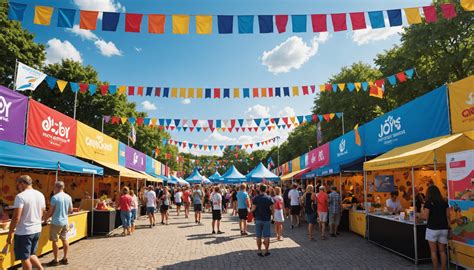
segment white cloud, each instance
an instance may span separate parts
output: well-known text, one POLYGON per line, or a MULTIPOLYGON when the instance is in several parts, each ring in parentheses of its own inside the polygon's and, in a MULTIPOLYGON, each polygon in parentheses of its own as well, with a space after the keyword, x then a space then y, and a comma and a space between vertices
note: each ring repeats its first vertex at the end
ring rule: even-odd
POLYGON ((121 56, 122 54, 120 50, 118 49, 114 43, 110 41, 108 42, 101 39, 97 40, 94 43, 99 50, 101 54, 102 55, 108 57, 117 56, 121 56))
POLYGON ((286 106, 288 107, 284 107, 278 114, 279 117, 291 116, 295 116, 295 112, 293 108, 286 106))
POLYGON ((73 0, 74 4, 78 6, 80 10, 95 10, 113 12, 125 12, 125 8, 120 2, 113 0, 73 0))
POLYGON ((298 69, 318 52, 319 45, 327 41, 329 37, 329 33, 321 33, 317 36, 313 37, 308 45, 301 37, 293 36, 269 51, 264 51, 261 57, 262 64, 267 67, 268 71, 276 74, 289 72, 293 69, 298 69))
POLYGON ((144 109, 147 110, 157 110, 157 107, 155 106, 156 105, 147 100, 146 100, 141 103, 144 109))
POLYGON ((231 143, 236 142, 236 139, 234 138, 223 135, 221 133, 217 132, 214 132, 208 136, 208 141, 211 140, 211 144, 214 144, 214 141, 218 142, 222 142, 231 143))
POLYGON ((71 59, 75 61, 82 62, 82 58, 80 53, 68 40, 62 41, 56 38, 52 38, 47 42, 46 51, 46 57, 45 64, 59 63, 64 59, 71 59))
POLYGON ((185 104, 186 105, 191 103, 191 99, 187 98, 183 99, 181 102, 181 104, 185 104))
MULTIPOLYGON (((397 27, 388 27, 373 29, 368 25, 366 29, 357 30, 352 32, 352 40, 358 45, 362 45, 377 41, 385 40, 392 36, 402 34, 403 30, 401 26, 397 27)), ((390 21, 386 20, 384 25, 388 26, 390 21)))
POLYGON ((139 53, 141 53, 142 52, 142 48, 137 47, 133 47, 135 48, 133 49, 139 53))
POLYGON ((96 47, 102 55, 108 57, 116 56, 120 56, 123 54, 122 53, 116 46, 112 41, 108 41, 108 42, 100 38, 95 34, 92 31, 88 30, 80 29, 79 25, 75 25, 70 29, 66 29, 66 31, 72 33, 77 36, 81 38, 82 40, 86 40, 93 41, 96 47))
POLYGON ((247 116, 251 118, 261 118, 270 117, 270 108, 267 106, 265 106, 258 104, 248 108, 245 113, 246 113, 247 116))

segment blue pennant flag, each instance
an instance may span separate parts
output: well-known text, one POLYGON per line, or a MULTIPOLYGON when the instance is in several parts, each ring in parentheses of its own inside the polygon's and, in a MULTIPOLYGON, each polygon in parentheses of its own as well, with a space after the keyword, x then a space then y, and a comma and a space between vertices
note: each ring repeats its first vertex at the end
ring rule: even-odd
POLYGON ((289 96, 289 87, 285 87, 283 88, 284 94, 284 96, 289 96))
POLYGON ((129 117, 128 120, 128 122, 132 123, 130 124, 135 124, 136 120, 134 117, 129 117))
POLYGON ((396 85, 396 79, 395 75, 390 75, 392 76, 387 77, 387 79, 392 86, 395 85, 396 85))
POLYGON ((362 82, 361 84, 364 91, 367 91, 369 85, 368 82, 362 82))
POLYGON ((172 120, 170 119, 166 119, 165 121, 167 126, 170 126, 172 122, 172 120))
POLYGON ((117 85, 109 85, 108 90, 111 95, 114 95, 115 94, 117 89, 116 86, 117 85))
POLYGON ((312 122, 312 115, 306 115, 305 117, 307 122, 312 122))
POLYGON ((243 97, 246 98, 250 98, 250 93, 249 88, 243 88, 243 97))
POLYGON ((175 126, 177 126, 178 127, 180 123, 180 119, 174 119, 175 126))
POLYGON ((76 93, 78 92, 80 87, 79 87, 78 83, 71 82, 68 84, 70 84, 72 92, 76 93))
POLYGON ((188 127, 184 127, 186 126, 182 127, 183 131, 187 131, 188 127))
POLYGON ((281 97, 281 91, 280 87, 276 87, 278 88, 275 88, 275 96, 281 97))
POLYGON ((231 34, 233 31, 233 16, 231 15, 218 15, 218 30, 219 34, 231 34))
POLYGON ((182 127, 178 126, 176 128, 177 131, 181 131, 182 127))
POLYGON ((346 85, 349 91, 352 92, 354 92, 352 91, 356 88, 355 87, 354 83, 347 83, 346 85))
POLYGON ((322 122, 323 120, 323 115, 318 115, 319 121, 322 122))
POLYGON ((97 85, 95 84, 90 84, 89 87, 89 92, 91 95, 95 94, 97 89, 97 85))
POLYGON ((8 15, 8 19, 11 20, 23 21, 25 11, 27 7, 27 5, 25 4, 10 2, 9 3, 9 8, 8 15))
POLYGON ((205 98, 211 98, 211 89, 210 88, 206 88, 205 91, 205 98))
POLYGON ((117 27, 119 21, 120 13, 110 12, 103 12, 102 25, 102 30, 105 31, 116 31, 117 27))
POLYGON ((405 71, 406 76, 410 79, 412 79, 412 78, 414 74, 414 69, 412 68, 413 69, 409 69, 405 71))
POLYGON ((162 145, 166 145, 167 143, 167 141, 164 137, 162 140, 162 145))
POLYGON ((49 76, 47 76, 45 80, 46 80, 47 84, 50 89, 54 89, 57 81, 57 79, 53 77, 49 76))
POLYGON ((72 28, 73 28, 76 11, 75 9, 71 9, 59 8, 58 11, 58 16, 57 27, 72 28))
POLYGON ((297 33, 302 32, 307 32, 307 16, 305 15, 293 15, 291 16, 292 20, 292 26, 293 32, 297 33))
POLYGON ((238 119, 239 126, 242 127, 244 123, 244 119, 238 119))
POLYGON ((223 145, 218 146, 220 147, 220 150, 222 150, 226 147, 223 145))
POLYGON ((203 129, 201 127, 196 127, 197 132, 199 132, 203 129))
POLYGON ((169 97, 169 88, 167 87, 166 86, 163 90, 163 97, 169 97))
POLYGON ((372 12, 368 12, 368 13, 372 28, 374 29, 381 28, 385 27, 385 23, 383 13, 382 11, 370 11, 372 12))
POLYGON ((262 119, 261 118, 258 118, 254 119, 254 120, 257 126, 261 126, 260 125, 262 119))
POLYGON ((199 149, 202 150, 203 146, 204 145, 199 144, 201 145, 198 145, 199 149))
POLYGON ((252 15, 248 15, 250 16, 243 15, 245 16, 238 16, 238 24, 239 34, 248 34, 253 33, 254 16, 252 15))
POLYGON ((397 26, 401 26, 402 24, 402 16, 401 9, 395 9, 393 10, 387 10, 387 14, 389 19, 389 23, 391 27, 397 26))
POLYGON ((144 125, 148 126, 149 124, 150 126, 151 119, 149 118, 144 118, 144 125))
POLYGON ((221 128, 221 120, 215 120, 216 122, 216 128, 221 128))
POLYGON ((163 119, 158 119, 159 124, 160 126, 164 126, 165 124, 165 120, 163 119))
POLYGON ((298 121, 300 124, 303 123, 303 122, 305 118, 304 116, 297 116, 298 121))
POLYGON ((336 116, 340 119, 342 116, 342 112, 338 112, 337 114, 336 112, 336 116))
POLYGON ((273 16, 271 15, 258 15, 260 33, 273 33, 273 16))
POLYGON ((223 98, 230 98, 230 89, 228 88, 224 88, 224 94, 223 98))
POLYGON ((153 87, 147 87, 146 90, 146 96, 151 96, 153 89, 153 87))
POLYGON ((338 86, 337 84, 332 84, 333 92, 337 92, 338 86))

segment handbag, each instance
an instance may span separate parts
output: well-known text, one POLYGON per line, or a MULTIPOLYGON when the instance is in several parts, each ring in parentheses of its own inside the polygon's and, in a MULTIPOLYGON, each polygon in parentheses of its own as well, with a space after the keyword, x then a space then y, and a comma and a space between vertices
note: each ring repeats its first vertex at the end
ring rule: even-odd
POLYGON ((249 212, 251 213, 248 213, 247 218, 247 222, 252 222, 254 217, 253 212, 249 212))

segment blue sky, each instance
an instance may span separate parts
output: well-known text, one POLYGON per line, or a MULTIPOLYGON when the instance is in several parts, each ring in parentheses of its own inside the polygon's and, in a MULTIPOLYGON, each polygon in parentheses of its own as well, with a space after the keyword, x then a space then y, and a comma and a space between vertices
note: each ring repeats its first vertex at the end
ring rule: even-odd
MULTIPOLYGON (((332 32, 332 25, 328 21, 329 35, 306 33, 263 34, 199 35, 194 34, 194 24, 190 23, 190 35, 170 35, 171 18, 167 18, 166 35, 148 34, 146 25, 142 23, 142 33, 124 33, 124 16, 120 19, 118 32, 67 30, 53 26, 49 27, 31 24, 33 8, 29 7, 23 25, 36 35, 36 41, 47 45, 47 62, 54 62, 71 57, 95 68, 99 73, 100 79, 118 85, 189 87, 266 87, 321 84, 343 67, 359 61, 372 64, 375 56, 399 42, 399 29, 387 28, 376 30, 348 31, 336 33, 332 32), (283 57, 290 51, 295 52, 291 58, 283 57)), ((15 2, 69 8, 137 13, 227 15, 259 15, 332 13, 382 10, 429 5, 429 0, 394 0, 390 1, 368 0, 349 1, 345 0, 128 0, 41 0, 15 0, 15 2)), ((228 119, 235 118, 290 116, 310 113, 314 96, 287 98, 204 100, 192 99, 188 104, 181 99, 169 99, 150 97, 128 98, 136 103, 139 110, 148 112, 151 117, 168 118, 228 119)), ((237 144, 261 141, 279 135, 285 140, 288 131, 249 133, 172 132, 171 137, 176 140, 208 144, 237 144)), ((216 18, 212 29, 217 32, 216 18)), ((52 26, 57 22, 53 16, 52 26)), ((77 14, 76 23, 80 23, 77 14)), ((408 67, 399 67, 403 70, 408 67)))

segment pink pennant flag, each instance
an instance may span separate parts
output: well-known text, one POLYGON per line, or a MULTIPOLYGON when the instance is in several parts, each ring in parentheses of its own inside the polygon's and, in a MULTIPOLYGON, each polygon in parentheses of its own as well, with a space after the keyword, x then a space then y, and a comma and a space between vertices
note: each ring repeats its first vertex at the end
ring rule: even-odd
POLYGON ((327 32, 327 23, 326 14, 315 14, 311 15, 311 16, 313 32, 327 32))
POLYGON ((355 13, 350 13, 350 16, 353 30, 366 29, 366 25, 365 16, 364 12, 353 12, 355 13))
POLYGON ((433 23, 437 21, 437 17, 436 8, 435 6, 424 6, 423 9, 425 17, 427 23, 433 23))
POLYGON ((276 15, 275 18, 277 29, 279 33, 283 33, 286 32, 286 29, 288 21, 288 15, 276 15))
POLYGON ((446 4, 441 4, 441 8, 443 15, 444 18, 449 20, 457 16, 456 10, 455 8, 455 4, 453 3, 444 3, 446 4))
POLYGON ((337 14, 331 14, 332 24, 333 22, 333 27, 335 32, 348 30, 347 29, 346 14, 344 13, 341 13, 337 14))

